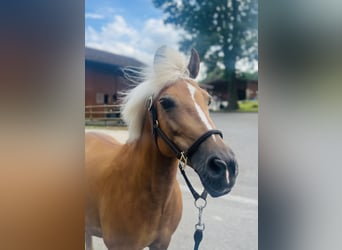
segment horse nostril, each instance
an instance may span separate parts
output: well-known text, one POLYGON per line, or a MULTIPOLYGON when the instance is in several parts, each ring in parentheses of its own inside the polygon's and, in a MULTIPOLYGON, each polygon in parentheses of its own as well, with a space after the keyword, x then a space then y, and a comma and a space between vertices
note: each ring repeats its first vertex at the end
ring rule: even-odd
POLYGON ((230 160, 228 164, 228 168, 229 174, 230 172, 233 176, 237 176, 238 174, 238 167, 237 162, 233 159, 234 160, 230 160))
POLYGON ((227 167, 226 163, 218 158, 213 158, 209 160, 208 165, 210 174, 216 176, 223 174, 226 171, 227 167))

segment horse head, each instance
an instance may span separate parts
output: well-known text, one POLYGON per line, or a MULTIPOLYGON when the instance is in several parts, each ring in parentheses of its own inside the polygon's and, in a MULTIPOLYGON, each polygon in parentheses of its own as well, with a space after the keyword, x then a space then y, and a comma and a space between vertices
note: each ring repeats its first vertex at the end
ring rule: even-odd
MULTIPOLYGON (((238 166, 233 151, 226 145, 221 137, 220 132, 215 131, 215 125, 210 117, 208 106, 211 100, 211 97, 206 90, 202 89, 194 79, 198 76, 200 60, 197 51, 193 49, 191 55, 190 60, 186 68, 185 77, 174 78, 160 90, 156 96, 154 96, 149 105, 152 110, 152 122, 151 126, 157 127, 160 132, 156 131, 156 142, 161 153, 168 157, 172 157, 181 152, 188 152, 190 147, 192 152, 187 155, 187 164, 197 172, 204 187, 212 197, 217 197, 228 193, 234 185, 238 172, 238 166)), ((155 71, 163 71, 163 60, 169 60, 170 53, 166 47, 161 47, 156 53, 154 63, 155 71)), ((176 63, 173 67, 177 67, 176 63)))

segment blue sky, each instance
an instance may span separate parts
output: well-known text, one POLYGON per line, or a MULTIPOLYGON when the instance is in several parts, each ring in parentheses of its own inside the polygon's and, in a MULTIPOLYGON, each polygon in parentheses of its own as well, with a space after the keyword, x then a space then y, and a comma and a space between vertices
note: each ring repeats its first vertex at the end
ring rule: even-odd
POLYGON ((110 15, 120 15, 124 17, 130 24, 137 28, 142 28, 143 21, 149 18, 161 18, 162 14, 161 10, 154 8, 151 0, 129 0, 109 1, 104 0, 100 1, 90 0, 86 0, 86 13, 89 13, 101 15, 105 19, 98 19, 86 18, 86 25, 94 25, 97 27, 102 23, 107 20, 108 21, 112 16, 110 15))
POLYGON ((172 47, 178 50, 178 43, 182 31, 169 25, 165 25, 162 20, 163 15, 162 11, 154 7, 151 0, 124 0, 112 1, 104 0, 100 1, 90 0, 85 0, 85 32, 86 46, 95 48, 119 54, 133 57, 143 62, 148 63, 152 61, 154 51, 159 47, 164 44, 172 47))
MULTIPOLYGON (((163 24, 163 13, 160 9, 156 9, 153 5, 152 0, 85 0, 85 42, 86 46, 110 52, 135 58, 143 62, 148 64, 152 63, 155 50, 164 44, 176 49, 180 48, 178 44, 184 31, 180 28, 176 28, 170 25, 163 24)), ((237 67, 243 70, 247 65, 243 62, 238 62, 237 67)), ((200 79, 205 76, 204 70, 200 70, 200 79)), ((257 70, 257 62, 252 66, 257 70)))

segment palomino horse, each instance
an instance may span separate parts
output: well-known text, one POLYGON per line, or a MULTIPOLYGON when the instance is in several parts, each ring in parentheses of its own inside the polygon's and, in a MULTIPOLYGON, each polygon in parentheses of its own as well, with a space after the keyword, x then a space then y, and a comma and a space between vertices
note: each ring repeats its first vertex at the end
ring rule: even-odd
POLYGON ((156 51, 154 63, 150 73, 145 75, 146 79, 128 93, 124 100, 122 114, 129 127, 129 139, 124 145, 109 136, 103 134, 91 133, 86 133, 86 249, 92 249, 91 235, 102 237, 107 248, 111 250, 117 249, 132 250, 147 248, 154 249, 167 249, 172 235, 175 231, 181 218, 182 208, 182 199, 179 185, 176 179, 177 167, 177 157, 174 151, 186 152, 191 146, 193 153, 187 155, 189 165, 197 172, 204 187, 212 197, 218 197, 228 193, 234 185, 237 174, 237 165, 232 151, 224 143, 209 116, 208 107, 210 96, 193 79, 197 76, 199 69, 199 56, 193 49, 189 64, 185 61, 183 55, 164 46, 156 51), (192 146, 195 141, 196 147, 192 146))

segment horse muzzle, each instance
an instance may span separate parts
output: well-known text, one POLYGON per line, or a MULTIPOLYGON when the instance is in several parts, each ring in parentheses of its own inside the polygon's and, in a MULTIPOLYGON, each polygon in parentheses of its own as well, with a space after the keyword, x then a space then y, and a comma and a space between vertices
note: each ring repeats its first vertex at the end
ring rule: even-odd
POLYGON ((196 157, 194 156, 193 166, 195 170, 198 174, 200 178, 203 185, 209 194, 213 197, 218 197, 229 193, 233 187, 235 183, 238 173, 238 165, 232 153, 227 155, 229 156, 225 156, 218 154, 212 154, 204 159, 203 155, 199 159, 199 164, 196 164, 196 157))

